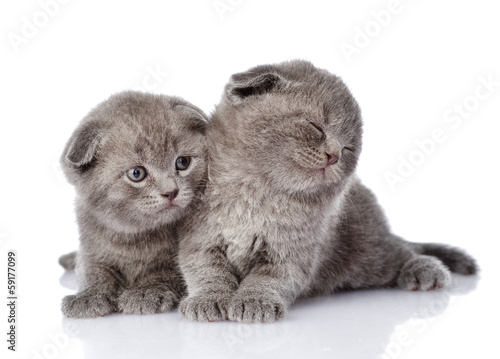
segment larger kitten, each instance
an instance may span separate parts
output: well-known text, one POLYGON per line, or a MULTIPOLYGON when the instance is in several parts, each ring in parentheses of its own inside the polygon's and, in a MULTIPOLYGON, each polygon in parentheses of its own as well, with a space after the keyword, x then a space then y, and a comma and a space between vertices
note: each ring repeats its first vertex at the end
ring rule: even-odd
POLYGON ((246 72, 233 75, 214 114, 207 135, 210 141, 209 182, 198 226, 187 229, 180 246, 180 264, 187 284, 189 296, 181 302, 180 309, 186 318, 203 321, 230 320, 249 322, 270 322, 282 317, 298 297, 314 296, 343 289, 398 286, 410 290, 427 290, 441 287, 450 281, 450 271, 473 275, 477 270, 474 260, 463 251, 443 245, 410 243, 391 233, 383 213, 374 196, 356 177, 355 170, 361 149, 362 123, 359 107, 348 89, 339 78, 304 61, 294 61, 276 65, 258 66, 246 72))
MULTIPOLYGON (((69 317, 81 318, 105 315, 117 311, 134 314, 148 314, 168 311, 175 307, 186 289, 178 269, 177 256, 178 244, 175 224, 197 206, 206 181, 206 146, 205 137, 206 117, 200 109, 179 98, 133 92, 125 92, 113 96, 96 107, 83 119, 69 140, 61 158, 62 167, 68 179, 76 188, 76 210, 80 233, 80 244, 76 264, 80 290, 77 294, 65 297, 62 306, 63 313, 69 317)), ((62 263, 69 267, 73 265, 73 254, 62 258, 62 263)))

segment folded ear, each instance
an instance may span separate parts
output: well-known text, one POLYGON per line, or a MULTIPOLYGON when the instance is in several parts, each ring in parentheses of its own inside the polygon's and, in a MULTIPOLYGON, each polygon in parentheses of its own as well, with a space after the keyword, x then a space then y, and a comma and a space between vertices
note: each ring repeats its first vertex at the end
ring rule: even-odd
POLYGON ((174 105, 174 109, 184 115, 187 119, 190 129, 194 131, 198 131, 203 132, 208 124, 209 120, 207 116, 201 109, 186 101, 182 100, 183 101, 174 105))
POLYGON ((67 143, 65 149, 61 158, 61 162, 64 164, 74 168, 81 168, 89 164, 93 159, 97 150, 100 141, 102 137, 102 130, 98 123, 94 121, 89 121, 81 124, 74 132, 67 143))
POLYGON ((225 90, 225 94, 229 101, 236 103, 243 101, 246 98, 250 96, 259 95, 269 92, 278 87, 285 82, 284 78, 276 72, 274 68, 269 66, 260 66, 249 70, 249 71, 232 75, 229 82, 226 86, 225 90))

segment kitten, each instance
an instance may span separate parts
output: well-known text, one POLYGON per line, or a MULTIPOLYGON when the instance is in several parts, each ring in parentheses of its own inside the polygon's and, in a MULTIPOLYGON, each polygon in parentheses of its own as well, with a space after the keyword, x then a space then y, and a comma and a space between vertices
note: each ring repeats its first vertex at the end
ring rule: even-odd
POLYGON ((200 109, 179 98, 133 92, 124 92, 113 96, 96 107, 83 119, 69 140, 61 157, 62 167, 70 183, 74 185, 77 193, 76 210, 80 233, 80 250, 62 257, 60 261, 66 268, 74 268, 76 255, 76 271, 79 278, 79 293, 63 298, 62 311, 67 317, 82 318, 101 316, 118 311, 131 314, 149 314, 169 311, 175 307, 186 290, 176 261, 178 249, 176 223, 190 214, 197 205, 206 181, 206 143, 204 134, 207 118, 200 109))
POLYGON ((428 290, 442 287, 450 281, 450 271, 472 275, 478 270, 474 259, 461 250, 444 245, 410 243, 391 233, 383 213, 374 196, 357 178, 355 172, 361 149, 362 125, 360 108, 346 86, 339 78, 304 61, 293 61, 274 65, 258 66, 246 72, 233 75, 212 117, 207 133, 209 144, 209 179, 197 227, 186 228, 180 246, 179 262, 188 287, 188 296, 180 304, 181 313, 189 319, 203 321, 229 320, 244 322, 271 322, 284 316, 290 306, 297 298, 315 296, 347 289, 371 287, 398 287, 410 290, 428 290))

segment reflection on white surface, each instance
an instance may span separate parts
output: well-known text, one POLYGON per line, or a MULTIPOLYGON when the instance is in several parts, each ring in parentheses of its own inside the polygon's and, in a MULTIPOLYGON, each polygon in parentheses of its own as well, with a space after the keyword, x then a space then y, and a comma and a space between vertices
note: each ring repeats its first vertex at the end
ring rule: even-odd
MULTIPOLYGON (((411 292, 394 289, 354 291, 301 301, 294 305, 285 319, 271 324, 243 324, 231 322, 199 323, 186 320, 176 311, 171 313, 145 316, 139 316, 116 314, 98 319, 63 319, 63 329, 69 336, 78 338, 83 346, 85 358, 92 359, 119 357, 124 358, 257 358, 319 358, 324 357, 353 358, 395 358, 401 349, 413 340, 411 336, 426 329, 426 322, 443 313, 451 300, 457 296, 474 291, 479 280, 477 276, 469 277, 454 275, 452 284, 445 289, 428 292, 411 292), (409 329, 397 331, 404 323, 409 329)), ((74 277, 66 273, 60 281, 68 286, 74 285, 74 277)))

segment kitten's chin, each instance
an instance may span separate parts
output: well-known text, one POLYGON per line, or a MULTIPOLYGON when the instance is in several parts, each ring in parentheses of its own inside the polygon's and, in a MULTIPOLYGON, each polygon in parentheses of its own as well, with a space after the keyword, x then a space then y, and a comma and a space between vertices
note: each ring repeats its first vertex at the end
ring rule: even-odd
POLYGON ((345 180, 341 170, 333 165, 334 166, 327 166, 319 168, 306 169, 306 176, 310 184, 311 188, 321 188, 326 186, 337 185, 341 185, 344 180, 345 180))
POLYGON ((181 208, 177 206, 173 205, 161 209, 161 210, 154 213, 141 214, 137 213, 129 218, 121 217, 110 218, 105 216, 96 216, 102 225, 115 232, 126 234, 135 234, 143 232, 150 231, 162 226, 169 226, 180 220, 187 212, 186 208, 181 208))
POLYGON ((164 225, 173 223, 177 221, 183 217, 187 213, 186 208, 182 208, 177 205, 173 204, 169 204, 163 208, 157 213, 159 225, 164 225))
POLYGON ((335 196, 343 192, 347 186, 348 188, 354 174, 350 173, 346 173, 339 168, 331 166, 321 168, 305 168, 301 171, 300 175, 296 177, 297 181, 291 182, 287 181, 286 186, 281 185, 281 188, 287 188, 291 194, 300 194, 314 197, 318 196, 322 197, 326 195, 331 196, 335 196))

